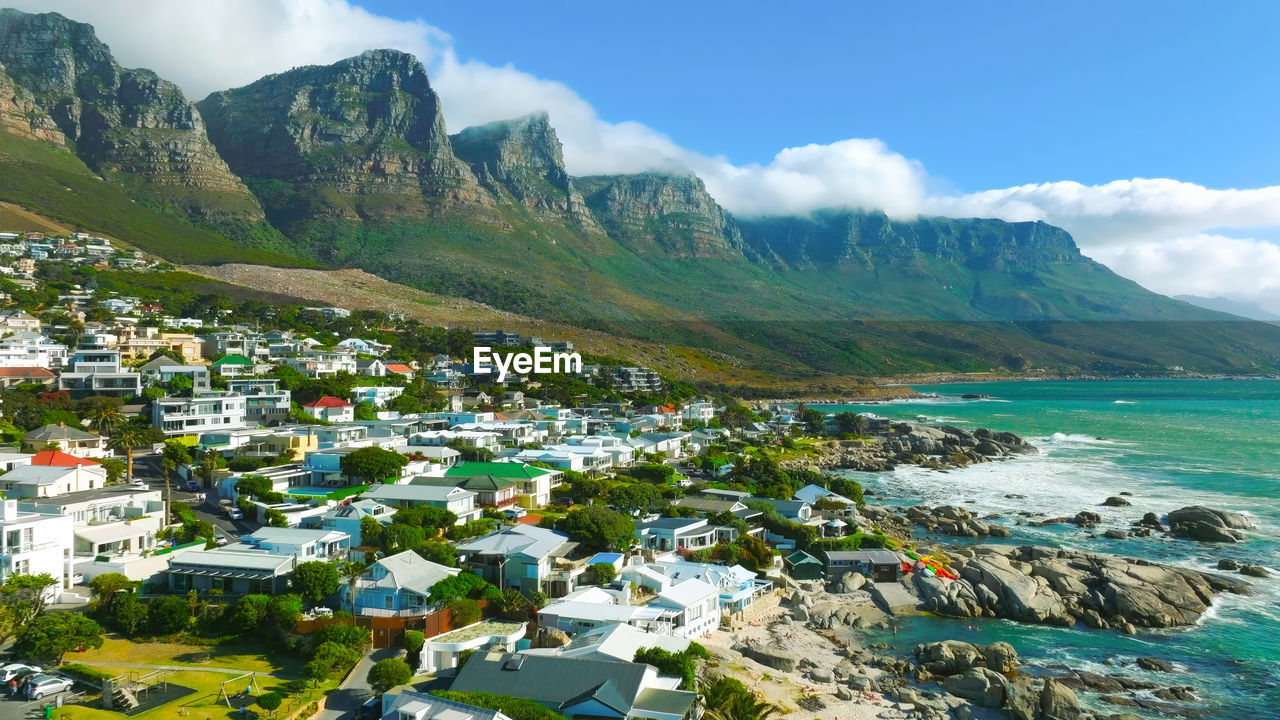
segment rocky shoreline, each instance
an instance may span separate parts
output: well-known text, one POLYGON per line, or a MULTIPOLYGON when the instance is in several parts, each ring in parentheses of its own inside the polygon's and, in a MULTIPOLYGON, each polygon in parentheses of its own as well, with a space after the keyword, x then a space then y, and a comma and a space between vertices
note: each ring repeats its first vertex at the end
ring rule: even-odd
POLYGON ((782 461, 781 466, 825 470, 850 470, 868 472, 891 471, 899 465, 907 464, 941 470, 953 469, 1039 452, 1035 447, 1016 434, 981 428, 971 431, 952 426, 940 426, 870 419, 865 438, 849 440, 831 440, 813 446, 818 456, 782 461))
POLYGON ((834 583, 785 581, 784 602, 773 612, 726 638, 711 641, 713 673, 733 668, 764 681, 765 695, 798 718, 840 717, 931 720, 1008 717, 1020 720, 1137 720, 1130 710, 1170 717, 1197 717, 1197 689, 1178 678, 1173 664, 1154 658, 1138 658, 1122 672, 1103 674, 1057 665, 1026 668, 1012 645, 1002 642, 981 645, 943 639, 896 650, 883 642, 868 645, 859 630, 892 628, 903 615, 924 613, 961 618, 1000 618, 1026 624, 1075 625, 1125 632, 1194 625, 1220 593, 1250 593, 1248 584, 1215 575, 1140 560, 1043 547, 979 545, 930 548, 935 557, 943 556, 960 579, 954 581, 913 573, 898 583, 873 583, 852 572, 834 583), (1083 693, 1094 706, 1115 707, 1115 713, 1090 711, 1077 693, 1083 693))

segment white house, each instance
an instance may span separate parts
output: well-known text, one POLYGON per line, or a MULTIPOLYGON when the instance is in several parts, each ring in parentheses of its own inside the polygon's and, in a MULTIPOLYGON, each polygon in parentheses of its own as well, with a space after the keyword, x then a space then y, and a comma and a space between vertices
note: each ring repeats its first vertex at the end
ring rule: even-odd
POLYGON ((51 497, 68 493, 78 492, 102 488, 106 483, 106 471, 96 463, 92 465, 27 465, 16 468, 0 477, 0 486, 8 497, 28 498, 51 497))
POLYGON ((352 403, 369 402, 375 407, 380 408, 385 407, 387 403, 403 394, 404 388, 396 386, 357 386, 352 389, 352 403))
POLYGON ((74 543, 72 518, 55 513, 19 511, 17 500, 4 499, 0 509, 0 583, 7 581, 10 576, 19 574, 26 575, 48 574, 57 580, 58 584, 46 591, 46 598, 55 599, 61 588, 67 588, 74 543))
POLYGON ((305 411, 318 419, 334 423, 348 423, 354 421, 354 405, 337 397, 325 396, 303 405, 305 411))
POLYGON ((308 350, 298 357, 286 358, 284 362, 309 378, 331 377, 341 372, 354 374, 358 371, 356 354, 344 348, 331 351, 321 350, 308 350))
POLYGON ((68 369, 59 376, 58 383, 59 390, 67 391, 74 397, 84 397, 98 395, 118 397, 130 397, 140 395, 142 390, 142 378, 139 373, 122 368, 119 350, 82 350, 75 353, 68 364, 68 369))
POLYGON ((454 486, 412 485, 383 484, 372 487, 364 493, 361 497, 395 507, 410 507, 420 505, 426 505, 449 510, 457 516, 459 525, 482 517, 482 509, 476 505, 477 493, 454 486))
POLYGON ((39 367, 47 369, 55 369, 63 367, 67 358, 67 347, 36 332, 22 331, 10 336, 0 339, 0 367, 39 367))
POLYGON ((246 398, 238 393, 223 391, 203 392, 191 397, 166 397, 153 401, 151 409, 153 426, 168 435, 186 435, 246 428, 246 398))
POLYGON ((658 593, 657 597, 649 603, 649 607, 671 611, 673 622, 672 634, 679 637, 694 638, 707 635, 719 628, 722 616, 718 587, 700 579, 691 578, 670 587, 658 593))
POLYGON ((344 532, 338 530, 266 527, 262 527, 243 537, 242 542, 254 548, 265 550, 278 554, 292 555, 300 562, 317 561, 326 561, 344 557, 351 547, 351 536, 344 532))

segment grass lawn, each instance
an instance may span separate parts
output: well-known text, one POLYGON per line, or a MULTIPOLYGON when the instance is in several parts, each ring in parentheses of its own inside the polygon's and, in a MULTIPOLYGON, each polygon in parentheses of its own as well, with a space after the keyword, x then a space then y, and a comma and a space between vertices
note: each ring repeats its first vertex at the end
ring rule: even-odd
MULTIPOLYGON (((191 667, 191 670, 174 671, 165 678, 170 682, 191 688, 197 692, 135 716, 152 720, 181 717, 180 707, 190 704, 190 717, 200 720, 239 717, 220 697, 220 684, 237 678, 238 674, 226 670, 258 673, 256 694, 278 689, 282 681, 300 678, 302 659, 285 656, 267 656, 254 646, 246 644, 206 646, 179 643, 135 642, 115 637, 107 637, 102 648, 74 654, 65 659, 118 675, 142 676, 150 671, 118 663, 191 667)), ((100 708, 98 696, 90 696, 86 706, 66 706, 55 716, 67 720, 120 720, 122 714, 100 708)), ((310 699, 315 700, 339 684, 335 678, 309 691, 310 699)), ((229 684, 227 689, 234 693, 247 689, 248 678, 229 684)))

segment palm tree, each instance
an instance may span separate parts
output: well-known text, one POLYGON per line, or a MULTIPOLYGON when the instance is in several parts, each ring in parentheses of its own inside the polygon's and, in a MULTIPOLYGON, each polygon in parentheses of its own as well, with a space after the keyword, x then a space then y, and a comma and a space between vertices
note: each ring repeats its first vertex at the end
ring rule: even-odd
POLYGON ((182 464, 190 463, 192 459, 186 446, 177 440, 169 440, 165 442, 161 460, 161 466, 165 483, 165 523, 170 522, 169 512, 171 501, 171 487, 170 474, 182 464))
POLYGON ((125 417, 114 403, 102 401, 95 405, 89 414, 89 423, 91 428, 102 435, 110 435, 125 422, 125 417))
POLYGON ((141 418, 134 418, 122 423, 117 431, 108 441, 108 445, 111 449, 124 452, 126 457, 126 477, 129 482, 133 482, 133 457, 134 449, 152 444, 154 432, 141 418))
POLYGON ((366 565, 358 561, 347 561, 340 564, 339 571, 340 576, 347 585, 348 589, 348 598, 351 611, 355 613, 355 596, 358 583, 366 569, 366 565))
POLYGON ((778 713, 778 708, 771 704, 759 701, 752 692, 741 683, 731 678, 721 677, 707 684, 703 691, 703 700, 705 711, 703 717, 709 720, 766 720, 778 713))

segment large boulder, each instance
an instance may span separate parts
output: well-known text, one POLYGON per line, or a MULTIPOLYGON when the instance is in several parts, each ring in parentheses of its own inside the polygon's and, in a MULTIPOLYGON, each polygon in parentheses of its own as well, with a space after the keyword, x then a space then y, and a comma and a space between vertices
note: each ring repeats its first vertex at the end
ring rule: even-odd
POLYGON ((998 641, 983 647, 982 652, 987 668, 1006 675, 1016 671, 1019 659, 1016 650, 1006 642, 998 641))
POLYGON ((1048 720, 1076 720, 1084 715, 1075 694, 1071 689, 1051 678, 1047 678, 1041 691, 1039 702, 1039 706, 1042 717, 1048 720))
POLYGON ((912 573, 911 580, 921 601, 921 607, 928 612, 948 617, 967 618, 978 617, 983 614, 983 605, 979 600, 974 588, 966 582, 951 581, 918 573, 912 573))
POLYGON ((1176 536, 1207 542, 1237 542, 1245 539, 1245 534, 1239 531, 1253 529, 1252 523, 1241 514, 1213 509, 1202 506, 1188 506, 1169 512, 1168 519, 1171 533, 1176 536))
POLYGON ((570 639, 566 633, 559 629, 547 627, 539 627, 531 640, 530 647, 535 649, 544 648, 555 648, 562 647, 569 644, 570 639))
POLYGON ((795 672, 801 659, 797 654, 777 647, 749 645, 740 649, 743 655, 765 666, 784 672, 795 672))
POLYGON ((1038 624, 1070 625, 1074 619, 1069 614, 1060 596, 1052 589, 1047 579, 1031 576, 1031 567, 1003 555, 991 553, 981 555, 968 562, 961 570, 961 576, 972 585, 984 587, 996 598, 995 606, 988 608, 1001 617, 1038 624))
POLYGON ((857 592, 863 588, 866 583, 866 577, 859 573, 850 572, 844 574, 840 581, 838 589, 840 593, 847 594, 857 592))
POLYGON ((1092 527, 1102 523, 1102 518, 1099 513, 1092 511, 1081 511, 1074 516, 1072 523, 1081 527, 1092 527))
POLYGON ((961 673, 947 677, 943 684, 948 693, 987 708, 1001 708, 1005 702, 1005 677, 985 667, 976 667, 961 673))

